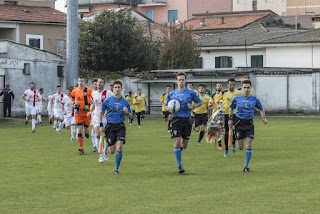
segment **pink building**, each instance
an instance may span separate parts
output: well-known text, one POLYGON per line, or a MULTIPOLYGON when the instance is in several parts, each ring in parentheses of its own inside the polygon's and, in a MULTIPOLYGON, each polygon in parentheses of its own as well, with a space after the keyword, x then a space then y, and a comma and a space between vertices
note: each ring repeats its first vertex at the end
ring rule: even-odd
POLYGON ((158 23, 170 23, 174 21, 178 21, 183 22, 191 18, 192 18, 192 14, 210 12, 208 13, 225 12, 232 12, 232 0, 142 0, 142 3, 137 5, 136 10, 145 15, 149 18, 158 23))
POLYGON ((89 16, 98 12, 104 9, 111 8, 125 8, 132 7, 136 10, 149 18, 154 21, 158 23, 170 23, 174 21, 178 21, 183 22, 191 18, 192 18, 192 14, 209 12, 207 13, 228 12, 232 12, 232 0, 131 0, 78 0, 79 4, 78 12, 83 14, 85 16, 89 16))

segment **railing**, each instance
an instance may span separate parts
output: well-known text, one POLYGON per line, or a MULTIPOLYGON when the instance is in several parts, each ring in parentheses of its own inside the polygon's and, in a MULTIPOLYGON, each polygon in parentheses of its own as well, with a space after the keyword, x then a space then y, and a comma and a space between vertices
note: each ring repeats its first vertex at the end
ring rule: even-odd
POLYGON ((167 0, 142 0, 141 4, 151 5, 154 4, 166 4, 167 2, 167 0))

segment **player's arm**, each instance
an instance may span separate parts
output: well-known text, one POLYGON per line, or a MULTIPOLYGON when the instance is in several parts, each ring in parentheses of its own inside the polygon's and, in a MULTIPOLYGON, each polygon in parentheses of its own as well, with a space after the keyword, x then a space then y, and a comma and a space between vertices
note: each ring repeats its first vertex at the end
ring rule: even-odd
POLYGON ((229 127, 232 127, 233 125, 233 113, 235 108, 236 110, 237 104, 237 100, 236 98, 231 102, 229 112, 229 116, 228 123, 229 127))
POLYGON ((23 93, 21 98, 26 101, 28 101, 26 97, 27 96, 26 93, 23 93))
POLYGON ((195 103, 196 104, 190 104, 189 102, 188 107, 188 108, 193 110, 194 109, 200 107, 202 104, 202 102, 198 95, 195 93, 194 92, 192 99, 195 103))
POLYGON ((130 109, 130 105, 128 102, 127 104, 123 109, 124 112, 130 120, 131 119, 133 118, 133 114, 131 108, 130 109))
POLYGON ((53 96, 50 102, 51 102, 51 109, 53 109, 54 102, 55 100, 55 96, 53 96))
POLYGON ((260 110, 260 114, 263 122, 265 124, 269 123, 268 122, 265 115, 265 111, 263 107, 262 106, 262 105, 259 100, 260 99, 257 99, 255 107, 259 109, 260 110))
POLYGON ((209 109, 214 108, 214 100, 210 97, 208 104, 208 108, 211 108, 209 109))

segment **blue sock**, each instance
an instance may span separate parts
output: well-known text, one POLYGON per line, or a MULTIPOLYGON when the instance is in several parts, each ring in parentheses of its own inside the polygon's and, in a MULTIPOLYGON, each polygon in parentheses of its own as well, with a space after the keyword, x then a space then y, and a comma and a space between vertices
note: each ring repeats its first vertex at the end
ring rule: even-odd
POLYGON ((122 151, 117 151, 116 157, 115 170, 118 170, 119 168, 122 157, 122 151))
POLYGON ((178 165, 180 168, 182 164, 181 155, 181 151, 180 147, 175 147, 174 150, 174 154, 176 158, 176 160, 178 164, 178 165))
POLYGON ((245 164, 245 168, 247 168, 249 164, 251 157, 252 153, 252 149, 246 149, 245 164))

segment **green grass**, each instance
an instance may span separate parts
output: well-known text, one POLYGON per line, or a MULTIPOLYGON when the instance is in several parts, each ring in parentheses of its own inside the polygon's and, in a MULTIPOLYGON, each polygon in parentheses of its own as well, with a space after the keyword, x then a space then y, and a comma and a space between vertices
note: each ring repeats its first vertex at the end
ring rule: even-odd
POLYGON ((119 177, 113 174, 114 156, 110 157, 109 161, 103 164, 98 164, 98 155, 92 152, 91 141, 85 140, 85 156, 77 155, 78 144, 69 142, 69 132, 65 129, 60 136, 47 123, 42 127, 37 127, 35 135, 31 133, 31 125, 25 126, 20 118, 9 121, 0 120, 0 213, 317 213, 320 206, 320 169, 319 164, 320 156, 319 117, 269 117, 269 125, 263 125, 260 120, 256 119, 256 136, 253 146, 253 153, 250 165, 251 171, 249 175, 242 172, 245 152, 241 150, 225 159, 222 152, 205 143, 201 147, 196 145, 198 133, 193 133, 188 149, 183 151, 183 164, 186 170, 186 175, 179 175, 173 152, 173 144, 166 130, 166 125, 160 117, 150 117, 145 120, 142 128, 138 129, 137 125, 127 127, 127 142, 124 147, 119 177))

